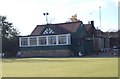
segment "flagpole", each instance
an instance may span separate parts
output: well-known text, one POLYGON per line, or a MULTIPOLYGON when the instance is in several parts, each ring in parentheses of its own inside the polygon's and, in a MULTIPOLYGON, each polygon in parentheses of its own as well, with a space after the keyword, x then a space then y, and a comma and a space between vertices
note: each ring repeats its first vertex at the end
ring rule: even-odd
POLYGON ((100 26, 99 26, 101 29, 101 6, 99 6, 99 18, 100 26))

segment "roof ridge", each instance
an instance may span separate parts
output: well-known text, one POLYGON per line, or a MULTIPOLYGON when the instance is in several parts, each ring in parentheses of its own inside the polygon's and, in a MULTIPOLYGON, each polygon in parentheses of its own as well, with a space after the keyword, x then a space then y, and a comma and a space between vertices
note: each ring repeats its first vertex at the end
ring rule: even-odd
POLYGON ((83 21, 79 21, 75 22, 71 22, 59 23, 54 24, 56 25, 64 24, 68 24, 77 23, 81 22, 83 21))
POLYGON ((70 24, 82 22, 83 21, 79 21, 75 22, 71 22, 61 23, 50 24, 46 24, 38 25, 36 26, 41 26, 52 25, 59 25, 66 24, 70 24))

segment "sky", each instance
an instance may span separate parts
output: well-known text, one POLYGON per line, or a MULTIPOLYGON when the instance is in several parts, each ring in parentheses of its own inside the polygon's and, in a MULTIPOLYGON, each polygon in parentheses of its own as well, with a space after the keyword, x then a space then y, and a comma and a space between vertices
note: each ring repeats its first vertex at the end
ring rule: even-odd
POLYGON ((89 21, 94 20, 95 26, 97 28, 102 30, 103 31, 114 31, 118 30, 118 1, 120 1, 120 0, 0 0, 0 15, 5 16, 6 16, 8 21, 13 23, 14 27, 20 31, 22 33, 19 35, 30 35, 32 31, 33 31, 37 24, 38 25, 46 24, 46 19, 47 18, 42 14, 47 12, 50 14, 47 16, 48 18, 48 22, 54 24, 59 23, 63 23, 69 20, 69 18, 73 15, 77 14, 77 18, 82 21, 83 21, 84 24, 87 24, 88 22, 89 21), (99 8, 101 5, 101 25, 100 27, 100 22, 99 17, 100 13, 99 8))

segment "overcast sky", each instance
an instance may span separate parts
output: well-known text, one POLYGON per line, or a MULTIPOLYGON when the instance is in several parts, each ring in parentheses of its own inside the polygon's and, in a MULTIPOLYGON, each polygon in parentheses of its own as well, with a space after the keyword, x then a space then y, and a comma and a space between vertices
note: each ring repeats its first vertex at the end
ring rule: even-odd
POLYGON ((43 16, 43 13, 47 12, 49 13, 48 18, 49 22, 53 24, 56 23, 63 23, 69 20, 69 19, 72 15, 77 14, 79 20, 80 19, 85 24, 89 22, 87 21, 94 20, 95 22, 95 26, 103 30, 101 31, 114 31, 118 29, 118 1, 120 1, 120 0, 0 0, 0 15, 7 16, 7 20, 13 23, 13 24, 21 33, 21 35, 29 35, 36 26, 37 25, 46 24, 45 16, 43 16), (99 6, 101 6, 101 26, 100 28, 99 13, 99 6))

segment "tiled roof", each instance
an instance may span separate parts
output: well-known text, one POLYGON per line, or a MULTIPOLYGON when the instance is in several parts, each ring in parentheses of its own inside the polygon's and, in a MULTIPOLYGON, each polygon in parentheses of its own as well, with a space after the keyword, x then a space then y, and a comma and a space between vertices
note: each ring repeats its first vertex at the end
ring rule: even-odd
POLYGON ((70 23, 65 23, 58 25, 61 27, 71 32, 76 32, 81 23, 82 22, 74 22, 70 23))
POLYGON ((93 24, 84 24, 85 30, 90 34, 96 34, 96 30, 94 26, 91 25, 93 24))
POLYGON ((44 30, 45 26, 46 25, 37 25, 35 29, 32 31, 31 35, 40 35, 40 33, 44 30))
POLYGON ((87 32, 90 32, 91 28, 92 25, 90 24, 84 24, 84 26, 87 32))
POLYGON ((50 27, 59 33, 67 33, 76 32, 79 27, 81 23, 81 21, 77 22, 74 22, 66 23, 52 24, 48 24, 47 26, 45 25, 37 25, 36 27, 31 34, 32 35, 41 35, 42 33, 45 29, 46 28, 48 27, 46 26, 50 27))

